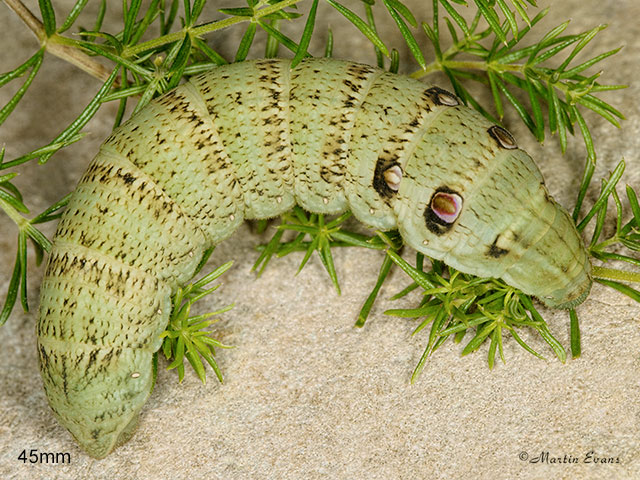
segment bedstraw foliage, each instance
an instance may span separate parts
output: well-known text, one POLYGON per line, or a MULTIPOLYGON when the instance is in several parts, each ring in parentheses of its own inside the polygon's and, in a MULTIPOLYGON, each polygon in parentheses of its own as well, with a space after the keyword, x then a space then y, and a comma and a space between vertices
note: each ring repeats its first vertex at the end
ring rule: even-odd
MULTIPOLYGON (((120 105, 113 126, 121 124, 129 102, 142 109, 152 98, 177 85, 183 78, 222 64, 245 60, 257 39, 266 39, 265 57, 291 56, 294 65, 308 55, 331 56, 335 39, 317 14, 320 6, 335 9, 362 35, 370 41, 379 66, 396 73, 400 68, 398 49, 408 49, 415 60, 414 78, 426 77, 435 72, 443 72, 462 101, 498 123, 508 107, 513 109, 539 142, 548 134, 556 134, 563 153, 567 145, 567 135, 579 130, 585 143, 586 161, 573 215, 580 231, 593 221, 593 234, 588 247, 594 259, 604 262, 621 260, 630 263, 637 273, 596 267, 597 280, 640 302, 640 292, 619 281, 638 281, 640 261, 624 251, 640 251, 640 209, 635 191, 627 185, 625 194, 633 216, 624 222, 624 209, 616 189, 624 168, 623 160, 601 186, 601 194, 585 216, 581 216, 585 194, 592 183, 597 154, 583 111, 588 108, 616 126, 623 115, 599 96, 602 92, 624 87, 599 83, 601 72, 593 68, 620 49, 603 52, 593 51, 592 41, 605 25, 577 34, 566 34, 568 20, 545 32, 536 26, 549 10, 538 10, 535 0, 434 0, 424 3, 424 11, 413 12, 400 0, 236 0, 236 5, 218 10, 214 18, 204 17, 205 0, 149 0, 124 0, 121 5, 122 23, 116 32, 102 28, 108 2, 102 0, 96 18, 78 21, 89 0, 77 0, 70 11, 59 17, 50 0, 38 0, 39 12, 32 13, 18 0, 3 0, 36 35, 42 46, 18 67, 0 76, 0 88, 12 82, 21 85, 0 111, 0 125, 9 118, 50 54, 60 57, 103 81, 92 100, 60 134, 43 146, 12 159, 4 159, 4 148, 0 152, 0 207, 18 226, 16 262, 0 317, 0 326, 6 321, 18 298, 27 312, 27 242, 33 246, 38 264, 52 244, 35 226, 58 218, 70 195, 32 217, 9 169, 22 164, 44 164, 59 150, 83 138, 83 128, 104 102, 116 101, 120 105), (234 56, 225 57, 207 35, 229 29, 244 29, 234 56), (392 17, 406 46, 392 43, 397 39, 381 38, 375 24, 384 14, 392 17), (468 88, 473 81, 481 84, 492 93, 493 105, 484 105, 468 88), (602 240, 609 201, 615 203, 615 233, 602 240), (280 27, 293 22, 301 22, 300 38, 290 38, 280 27), (311 39, 319 33, 327 37, 323 50, 310 52, 311 39), (426 54, 429 43, 436 55, 426 54)), ((333 247, 354 246, 384 250, 379 277, 356 322, 362 327, 383 284, 395 264, 411 278, 411 282, 395 299, 417 289, 422 292, 422 300, 416 308, 390 310, 385 313, 408 318, 417 323, 414 333, 426 334, 426 347, 412 379, 420 373, 428 357, 451 335, 457 343, 468 337, 462 355, 473 352, 488 340, 488 363, 493 366, 497 354, 503 359, 503 338, 506 331, 530 353, 539 356, 517 333, 524 327, 538 332, 562 362, 566 357, 565 348, 553 337, 531 298, 499 280, 469 276, 431 260, 428 270, 420 253, 412 266, 399 255, 402 245, 398 232, 377 232, 369 236, 347 231, 342 226, 349 214, 330 219, 296 208, 283 216, 274 237, 263 247, 254 268, 262 271, 272 257, 305 250, 301 269, 316 250, 338 292, 340 288, 331 253, 333 247), (295 232, 292 240, 283 240, 286 230, 295 232)), ((204 287, 231 266, 227 263, 199 281, 180 289, 174 297, 174 309, 164 337, 163 351, 183 379, 185 356, 203 382, 206 374, 200 356, 208 362, 221 380, 221 375, 213 356, 215 347, 224 347, 209 336, 207 315, 189 317, 191 304, 216 289, 204 287)), ((578 319, 575 310, 570 311, 572 355, 580 355, 578 319)))

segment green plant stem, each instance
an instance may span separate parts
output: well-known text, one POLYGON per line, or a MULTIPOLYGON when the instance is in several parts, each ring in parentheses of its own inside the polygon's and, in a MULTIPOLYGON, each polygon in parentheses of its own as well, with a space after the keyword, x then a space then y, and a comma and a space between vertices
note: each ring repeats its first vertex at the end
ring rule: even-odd
POLYGON ((51 246, 51 242, 40 232, 32 225, 31 221, 22 216, 14 207, 0 197, 0 207, 7 215, 18 227, 20 232, 30 237, 46 251, 50 251, 51 246))
MULTIPOLYGON (((96 61, 91 57, 74 47, 72 48, 64 43, 67 38, 55 34, 49 38, 46 44, 46 50, 56 56, 72 64, 94 77, 102 81, 106 81, 110 76, 112 71, 96 61)), ((114 81, 114 88, 118 88, 120 84, 119 78, 114 81)))
MULTIPOLYGON (((526 68, 532 68, 541 82, 551 85, 556 89, 565 94, 568 102, 571 102, 576 96, 567 84, 554 80, 552 74, 548 74, 542 69, 531 67, 525 64, 501 64, 496 62, 474 61, 459 61, 444 59, 441 61, 435 61, 428 64, 426 68, 415 71, 410 76, 417 79, 427 76, 438 71, 445 71, 446 69, 461 70, 473 70, 487 72, 494 72, 498 74, 506 72, 514 72, 524 76, 526 68)), ((442 56, 447 57, 448 52, 442 56)))
POLYGON ((123 50, 122 55, 125 58, 130 58, 142 52, 181 40, 187 35, 196 37, 222 29, 235 24, 249 21, 255 22, 260 18, 300 2, 304 0, 285 0, 285 1, 263 8, 259 8, 264 2, 259 3, 254 10, 254 15, 251 17, 230 17, 219 21, 208 23, 194 27, 188 27, 181 30, 140 44, 127 47, 123 50))
MULTIPOLYGON (((80 50, 82 46, 73 39, 55 33, 51 37, 47 37, 44 26, 40 20, 36 18, 20 0, 3 0, 33 32, 41 44, 51 53, 74 65, 93 76, 104 81, 110 76, 111 71, 80 50)), ((249 21, 254 22, 261 18, 303 1, 304 0, 285 0, 279 3, 271 5, 262 0, 255 6, 253 17, 230 17, 216 22, 212 22, 194 27, 186 27, 179 31, 136 45, 125 47, 121 53, 121 58, 130 59, 143 52, 182 40, 188 35, 195 38, 230 26, 235 24, 249 21)), ((120 82, 116 81, 114 85, 117 89, 120 82)))
POLYGON ((614 269, 605 267, 593 266, 592 273, 595 278, 618 280, 630 282, 640 283, 640 273, 622 270, 614 269))
POLYGON ((12 206, 1 198, 0 199, 0 207, 7 215, 12 220, 16 223, 18 227, 22 230, 25 225, 28 221, 12 206))
POLYGON ((441 62, 437 60, 428 64, 425 69, 418 70, 410 75, 412 78, 420 78, 428 75, 434 72, 443 70, 446 68, 462 70, 460 69, 500 72, 511 71, 519 73, 524 73, 526 65, 516 64, 509 64, 489 63, 482 61, 465 61, 445 60, 441 62))
MULTIPOLYGON (((475 35, 464 39, 456 43, 447 49, 442 55, 443 62, 436 60, 428 64, 425 69, 420 69, 412 73, 410 76, 417 79, 424 77, 436 71, 442 71, 445 64, 450 66, 449 62, 454 62, 451 60, 446 60, 454 57, 458 54, 464 52, 465 48, 470 46, 468 45, 480 39, 480 35, 475 35)), ((467 62, 458 62, 462 63, 476 64, 480 66, 486 67, 486 62, 478 61, 471 61, 467 62)), ((473 64, 472 66, 466 68, 474 68, 473 64)))
POLYGON ((604 251, 604 249, 610 246, 620 242, 621 237, 617 234, 608 239, 601 242, 594 246, 592 250, 599 251, 604 251))

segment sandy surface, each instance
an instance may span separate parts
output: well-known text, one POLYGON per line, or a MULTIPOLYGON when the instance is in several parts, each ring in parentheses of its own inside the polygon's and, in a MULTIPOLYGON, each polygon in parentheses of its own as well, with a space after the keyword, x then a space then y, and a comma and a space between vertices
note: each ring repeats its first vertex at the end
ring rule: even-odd
MULTIPOLYGON (((336 252, 336 263, 344 294, 337 296, 317 257, 296 277, 300 254, 274 262, 259 279, 250 270, 260 238, 246 225, 216 251, 211 266, 233 259, 236 267, 224 276, 224 285, 205 308, 215 308, 234 301, 236 306, 217 327, 218 338, 237 348, 219 353, 219 362, 225 377, 224 386, 212 380, 203 386, 191 371, 181 385, 162 360, 156 388, 143 411, 134 439, 100 462, 87 457, 54 418, 46 402, 38 373, 34 327, 41 268, 30 266, 29 291, 32 313, 14 312, 0 334, 0 478, 189 478, 232 479, 400 478, 531 479, 558 478, 640 478, 639 306, 620 294, 596 285, 589 299, 578 309, 582 323, 583 356, 562 365, 540 339, 525 332, 524 338, 549 359, 544 361, 527 354, 510 336, 505 339, 506 366, 500 362, 492 372, 486 365, 487 344, 477 354, 461 358, 462 345, 447 343, 431 358, 417 384, 409 385, 409 377, 426 344, 426 335, 410 336, 415 322, 383 315, 384 309, 412 304, 416 298, 394 303, 386 300, 408 281, 398 271, 386 288, 365 329, 354 329, 354 320, 376 277, 381 254, 351 249, 336 252), (23 450, 70 453, 70 465, 24 464, 17 459, 23 450), (595 457, 619 459, 617 464, 584 463, 590 451, 595 457), (547 452, 549 461, 534 463, 520 459, 537 457, 547 452), (552 458, 574 460, 578 463, 551 463, 552 458)), ((607 97, 628 116, 620 131, 593 115, 589 116, 599 154, 598 174, 606 174, 622 156, 628 160, 627 183, 639 187, 640 120, 638 75, 640 6, 636 0, 567 0, 555 2, 547 28, 572 17, 568 32, 574 33, 604 22, 611 26, 595 39, 599 52, 625 44, 624 52, 607 62, 606 83, 629 83, 631 88, 607 97)), ((49 57, 23 104, 0 130, 0 144, 5 145, 9 159, 47 142, 83 108, 99 86, 96 80, 55 58, 49 57)), ((88 126, 89 136, 42 167, 26 166, 17 182, 33 211, 38 213, 71 189, 109 131, 115 107, 108 104, 88 126)), ((552 194, 569 207, 576 193, 584 150, 579 139, 571 139, 566 157, 561 159, 555 137, 540 147, 512 117, 505 120, 521 143, 539 162, 552 194)), ((4 4, 0 4, 0 63, 4 72, 15 67, 37 48, 35 40, 4 4)), ((335 56, 374 62, 370 48, 323 3, 318 14, 324 29, 330 23, 337 37, 335 56)), ((0 291, 4 297, 14 260, 16 227, 5 215, 0 214, 0 291)), ((564 312, 545 312, 553 333, 568 347, 568 318, 564 312)), ((230 57, 242 30, 209 39, 230 57)), ((60 0, 60 17, 72 2, 60 0)), ((12 90, 0 91, 3 105, 12 90)), ((429 13, 414 7, 420 20, 429 13)), ((390 20, 379 28, 396 29, 390 20)))

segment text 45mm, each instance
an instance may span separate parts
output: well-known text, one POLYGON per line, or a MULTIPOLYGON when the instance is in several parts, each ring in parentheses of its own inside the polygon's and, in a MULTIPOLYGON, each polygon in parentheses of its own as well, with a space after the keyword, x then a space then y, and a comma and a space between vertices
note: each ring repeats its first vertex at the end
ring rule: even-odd
POLYGON ((39 464, 48 464, 71 463, 71 457, 69 452, 43 452, 36 449, 24 449, 17 458, 24 463, 39 464))

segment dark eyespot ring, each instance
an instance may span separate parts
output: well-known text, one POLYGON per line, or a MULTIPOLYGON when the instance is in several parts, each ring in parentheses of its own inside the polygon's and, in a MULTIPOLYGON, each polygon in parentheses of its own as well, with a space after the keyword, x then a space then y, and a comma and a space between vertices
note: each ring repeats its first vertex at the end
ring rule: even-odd
POLYGON ((431 97, 432 101, 437 105, 450 106, 456 106, 460 104, 458 98, 453 94, 445 90, 438 87, 432 87, 427 90, 427 94, 431 97))
POLYGON ((494 125, 488 129, 488 133, 495 139, 499 147, 507 149, 517 149, 518 147, 516 141, 509 131, 497 125, 494 125))
POLYGON ((396 195, 399 188, 399 184, 403 174, 402 169, 396 159, 386 159, 383 157, 379 157, 376 164, 372 186, 382 198, 391 198, 396 195))
POLYGON ((447 232, 453 225, 461 213, 463 206, 463 199, 461 195, 447 187, 443 186, 438 188, 432 196, 424 213, 426 225, 429 230, 437 235, 441 235, 447 232))

